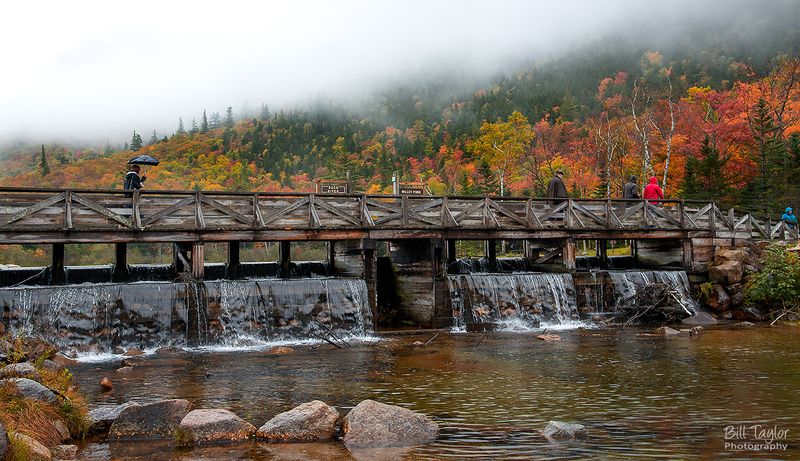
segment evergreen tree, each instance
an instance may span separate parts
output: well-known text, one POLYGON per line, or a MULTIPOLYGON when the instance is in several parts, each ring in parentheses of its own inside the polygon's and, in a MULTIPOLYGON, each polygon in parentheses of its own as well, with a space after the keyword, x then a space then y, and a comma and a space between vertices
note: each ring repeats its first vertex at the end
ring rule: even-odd
POLYGON ((220 127, 222 123, 222 118, 219 112, 215 112, 211 114, 209 125, 210 129, 216 129, 220 127))
POLYGON ((754 159, 758 167, 758 175, 750 185, 749 189, 743 197, 749 205, 766 214, 772 209, 779 208, 781 203, 785 202, 786 184, 788 179, 785 175, 786 149, 780 137, 779 129, 775 125, 770 110, 764 98, 760 98, 749 121, 754 141, 754 159))
POLYGON ((50 171, 45 152, 45 146, 41 144, 41 151, 39 164, 40 168, 40 173, 42 177, 49 175, 50 171))
POLYGON ((153 130, 153 132, 147 144, 151 146, 157 144, 159 141, 156 130, 153 130))
POLYGON ((729 192, 729 187, 723 174, 728 159, 721 157, 717 148, 706 135, 698 157, 689 155, 686 162, 686 172, 682 185, 683 197, 688 199, 703 200, 722 202, 727 201, 727 196, 729 192))
POLYGON ((267 104, 263 103, 262 103, 261 107, 260 118, 261 120, 265 120, 269 119, 271 114, 270 113, 267 104))
POLYGON ((201 119, 200 132, 203 133, 207 133, 209 129, 209 125, 207 115, 206 117, 206 112, 204 109, 203 114, 201 119))
POLYGON ((184 134, 185 132, 184 125, 181 117, 179 117, 179 122, 178 127, 176 133, 179 134, 184 134))
POLYGON ((126 141, 124 144, 124 146, 123 150, 127 151, 128 149, 129 151, 129 145, 126 141))
POLYGON ((108 139, 104 149, 104 154, 108 155, 112 153, 113 153, 113 149, 108 139))
POLYGON ((234 119, 232 111, 232 106, 228 106, 226 110, 225 125, 226 128, 233 128, 234 124, 234 119))
POLYGON ((141 137, 134 129, 130 145, 130 150, 135 151, 136 151, 140 150, 143 144, 143 142, 141 137))
POLYGON ((192 120, 190 133, 194 134, 198 133, 199 129, 195 119, 194 117, 192 120))

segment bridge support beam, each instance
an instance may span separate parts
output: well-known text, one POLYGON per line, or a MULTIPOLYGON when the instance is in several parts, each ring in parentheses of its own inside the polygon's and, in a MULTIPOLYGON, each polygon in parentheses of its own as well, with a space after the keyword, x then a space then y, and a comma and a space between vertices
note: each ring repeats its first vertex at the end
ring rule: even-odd
POLYGON ((118 283, 130 281, 130 273, 127 261, 127 243, 115 243, 115 257, 112 277, 112 281, 118 283))
MULTIPOLYGON (((389 251, 396 275, 397 292, 399 296, 402 315, 401 317, 419 327, 430 327, 434 326, 436 307, 436 282, 437 268, 442 262, 436 263, 436 247, 435 242, 429 239, 407 239, 407 240, 390 241, 389 251)), ((440 259, 442 254, 441 249, 437 254, 440 259)))
POLYGON ((326 244, 327 257, 326 255, 327 263, 326 271, 328 276, 332 276, 336 275, 336 267, 335 260, 336 262, 335 251, 335 241, 328 241, 326 244))
POLYGON ((489 272, 498 272, 497 257, 497 243, 495 239, 490 239, 485 241, 485 254, 488 261, 488 266, 489 272))
POLYGON ((66 284, 65 259, 65 248, 63 243, 57 243, 52 245, 52 261, 50 269, 51 283, 55 285, 66 284))
POLYGON ((609 260, 607 250, 607 240, 601 239, 596 241, 596 253, 598 260, 599 267, 602 269, 609 269, 609 260))
POLYGON ((226 278, 231 279, 237 279, 242 277, 240 258, 240 241, 232 241, 228 242, 228 246, 226 272, 226 278))
POLYGON ((454 264, 456 263, 457 257, 456 240, 452 239, 448 239, 446 242, 446 272, 449 272, 454 264))
POLYGON ((193 278, 198 279, 204 279, 204 244, 200 242, 196 242, 192 244, 191 253, 191 273, 193 278))
POLYGON ((566 238, 568 239, 564 239, 562 246, 562 259, 564 267, 567 271, 572 271, 576 270, 576 247, 575 240, 571 238, 566 238))
POLYGON ((365 281, 367 287, 368 299, 372 315, 373 326, 377 326, 378 315, 377 308, 376 276, 377 264, 375 248, 376 244, 375 240, 364 239, 362 240, 344 240, 331 242, 334 271, 338 276, 361 278, 365 281))
POLYGON ((693 261, 694 259, 693 254, 693 250, 692 239, 682 239, 682 261, 684 270, 691 271, 693 267, 693 261))
POLYGON ((291 274, 291 241, 279 241, 279 263, 278 276, 281 278, 289 278, 291 274))

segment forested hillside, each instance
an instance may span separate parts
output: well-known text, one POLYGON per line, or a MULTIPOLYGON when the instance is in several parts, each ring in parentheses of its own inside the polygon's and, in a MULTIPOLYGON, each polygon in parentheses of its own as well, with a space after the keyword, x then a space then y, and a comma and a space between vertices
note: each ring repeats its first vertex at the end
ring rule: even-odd
POLYGON ((795 50, 800 32, 789 20, 753 31, 687 29, 684 41, 661 47, 644 47, 635 41, 610 38, 546 61, 520 65, 476 84, 459 81, 458 75, 438 76, 384 89, 351 106, 322 102, 271 112, 266 104, 259 113, 236 117, 234 108, 199 114, 192 120, 177 120, 175 133, 134 133, 124 146, 78 147, 32 142, 3 146, 0 186, 121 188, 126 160, 139 152, 158 156, 162 165, 147 169, 147 189, 269 190, 312 191, 314 178, 343 178, 349 173, 355 190, 371 193, 388 192, 393 171, 406 180, 424 181, 432 194, 469 194, 542 195, 555 169, 561 168, 573 197, 619 197, 623 181, 632 174, 644 178, 656 175, 669 197, 712 199, 772 214, 798 202, 800 167, 800 65, 795 50))

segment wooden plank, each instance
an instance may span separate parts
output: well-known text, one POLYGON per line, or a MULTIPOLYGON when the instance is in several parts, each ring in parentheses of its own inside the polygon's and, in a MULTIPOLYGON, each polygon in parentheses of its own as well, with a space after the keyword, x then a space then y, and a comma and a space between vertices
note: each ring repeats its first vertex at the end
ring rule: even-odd
POLYGON ((535 211, 533 208, 533 201, 529 198, 526 203, 526 222, 529 227, 538 228, 542 228, 544 227, 542 223, 537 216, 535 211))
POLYGON ((252 224, 254 228, 264 228, 265 225, 259 204, 259 194, 255 193, 252 198, 252 202, 253 216, 252 224))
POLYGON ((77 194, 72 194, 71 199, 81 205, 82 205, 91 210, 126 227, 131 227, 131 221, 123 216, 116 213, 107 208, 97 204, 86 198, 77 194))
POLYGON ((643 201, 631 207, 626 209, 621 218, 619 218, 620 222, 624 223, 628 219, 644 208, 645 202, 643 201))
POLYGON ((365 196, 359 197, 361 222, 362 226, 367 227, 373 227, 375 224, 370 213, 365 196))
POLYGON ((64 210, 64 229, 69 230, 73 229, 73 224, 72 217, 73 219, 72 209, 72 191, 65 191, 64 210))
POLYGON ((664 219, 676 227, 681 228, 680 222, 659 207, 647 203, 646 205, 649 212, 664 219))
POLYGON ((321 208, 343 219, 356 226, 360 226, 361 224, 360 220, 352 216, 348 215, 339 209, 336 208, 332 205, 324 201, 317 201, 316 204, 321 208))
POLYGON ((200 229, 204 229, 206 228, 204 216, 202 208, 202 200, 200 192, 196 192, 195 199, 194 201, 195 205, 195 226, 200 229))
MULTIPOLYGON (((442 202, 441 214, 442 224, 445 227, 457 227, 458 223, 449 209, 448 204, 448 200, 446 196, 442 202)), ((448 244, 450 243, 448 240, 448 244)), ((449 258, 449 252, 448 255, 449 258)))
POLYGON ((548 211, 538 217, 542 222, 552 217, 566 209, 568 205, 568 201, 565 201, 552 208, 548 211))
POLYGON ((519 216, 515 213, 509 210, 504 206, 501 205, 493 200, 487 198, 487 202, 489 206, 501 214, 510 218, 523 226, 527 227, 528 223, 525 218, 519 216))
POLYGON ((309 198, 308 210, 309 214, 309 227, 315 228, 320 226, 320 221, 315 205, 315 199, 314 195, 310 195, 309 198))
MULTIPOLYGON (((573 209, 580 212, 602 226, 607 226, 606 220, 597 215, 584 207, 584 206, 577 202, 573 203, 573 209)), ((576 217, 577 219, 577 214, 576 217)), ((585 227, 587 226, 582 226, 585 227)))
POLYGON ((252 223, 251 219, 245 216, 229 207, 224 205, 213 199, 202 194, 200 194, 199 197, 201 202, 206 204, 213 208, 230 217, 240 222, 248 225, 252 223))
POLYGON ((275 220, 285 215, 290 213, 307 204, 310 198, 306 197, 295 201, 295 202, 288 206, 277 210, 263 218, 263 227, 275 220))
POLYGON ((551 251, 542 256, 533 262, 533 264, 543 264, 557 257, 562 255, 563 248, 558 248, 551 251))
POLYGON ((698 211, 691 215, 690 218, 693 222, 697 221, 700 218, 710 210, 711 210, 714 205, 713 203, 709 203, 702 208, 698 211))
POLYGON ((143 226, 147 226, 150 224, 154 223, 164 217, 169 215, 182 208, 191 204, 195 202, 195 196, 190 196, 182 199, 168 207, 163 209, 148 217, 142 221, 143 226))
POLYGON ((29 206, 15 214, 2 223, 1 222, 0 227, 13 223, 44 209, 52 206, 66 198, 66 192, 61 192, 33 205, 29 206))
POLYGON ((464 220, 464 218, 468 217, 481 209, 484 205, 484 200, 478 200, 457 215, 454 216, 456 223, 459 224, 464 220))

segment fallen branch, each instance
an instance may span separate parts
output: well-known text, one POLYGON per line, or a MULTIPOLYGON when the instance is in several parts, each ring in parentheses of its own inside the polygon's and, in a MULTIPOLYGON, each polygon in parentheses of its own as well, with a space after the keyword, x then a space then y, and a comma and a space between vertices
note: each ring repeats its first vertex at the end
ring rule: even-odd
POLYGON ((435 335, 426 342, 425 341, 424 346, 426 346, 432 342, 444 329, 440 329, 435 335))

